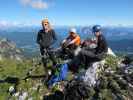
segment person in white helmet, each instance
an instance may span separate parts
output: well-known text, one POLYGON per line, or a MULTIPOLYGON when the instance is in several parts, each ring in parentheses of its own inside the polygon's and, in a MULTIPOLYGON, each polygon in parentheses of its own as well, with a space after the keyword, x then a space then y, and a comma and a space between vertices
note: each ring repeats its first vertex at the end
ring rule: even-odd
POLYGON ((77 33, 76 29, 75 28, 71 28, 69 32, 69 36, 64 40, 63 39, 63 43, 69 43, 67 44, 68 46, 71 45, 79 46, 81 42, 80 39, 80 37, 77 33))
POLYGON ((76 29, 75 28, 71 28, 69 32, 69 36, 67 38, 63 40, 62 45, 63 52, 69 54, 70 54, 71 57, 73 57, 73 53, 75 49, 79 46, 81 42, 80 37, 77 33, 76 29), (67 52, 66 50, 67 47, 67 52), (69 52, 70 53, 68 53, 68 52, 69 52))

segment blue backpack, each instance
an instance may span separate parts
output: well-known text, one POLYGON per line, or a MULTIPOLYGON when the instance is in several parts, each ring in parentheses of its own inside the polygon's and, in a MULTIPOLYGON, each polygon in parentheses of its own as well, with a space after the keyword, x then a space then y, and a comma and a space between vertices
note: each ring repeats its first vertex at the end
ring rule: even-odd
POLYGON ((53 74, 48 82, 48 86, 51 86, 55 83, 66 80, 68 73, 68 65, 66 64, 62 64, 58 66, 57 65, 58 72, 55 72, 54 75, 53 74))

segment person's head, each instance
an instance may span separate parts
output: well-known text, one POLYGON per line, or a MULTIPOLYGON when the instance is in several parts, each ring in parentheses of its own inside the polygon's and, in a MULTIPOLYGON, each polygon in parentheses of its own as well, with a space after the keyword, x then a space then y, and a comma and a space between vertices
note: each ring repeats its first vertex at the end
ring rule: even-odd
POLYGON ((69 32, 69 35, 73 37, 75 37, 77 32, 76 33, 76 29, 75 28, 71 28, 69 32))
POLYGON ((101 26, 99 25, 94 25, 92 29, 92 31, 96 37, 100 36, 101 34, 101 26))
POLYGON ((50 24, 47 18, 46 18, 42 20, 42 26, 44 30, 48 30, 49 32, 50 28, 50 24))

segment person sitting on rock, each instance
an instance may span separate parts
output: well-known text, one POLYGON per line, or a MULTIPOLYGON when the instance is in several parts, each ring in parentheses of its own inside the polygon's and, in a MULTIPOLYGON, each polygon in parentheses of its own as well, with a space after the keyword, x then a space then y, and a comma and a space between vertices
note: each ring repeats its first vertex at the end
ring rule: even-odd
POLYGON ((66 54, 71 56, 72 57, 73 57, 74 51, 80 44, 81 42, 80 37, 77 33, 75 28, 71 28, 69 32, 69 36, 65 39, 63 41, 61 44, 62 44, 62 52, 63 50, 62 54, 66 54))
POLYGON ((97 25, 93 26, 92 30, 96 38, 97 39, 93 42, 95 42, 97 46, 95 48, 95 45, 93 49, 90 49, 90 44, 88 48, 88 46, 83 48, 80 53, 82 56, 86 56, 87 58, 87 62, 89 58, 90 60, 91 58, 92 62, 94 61, 98 61, 102 60, 105 54, 106 53, 107 53, 108 48, 107 43, 105 38, 102 34, 101 30, 101 26, 100 25, 97 25))

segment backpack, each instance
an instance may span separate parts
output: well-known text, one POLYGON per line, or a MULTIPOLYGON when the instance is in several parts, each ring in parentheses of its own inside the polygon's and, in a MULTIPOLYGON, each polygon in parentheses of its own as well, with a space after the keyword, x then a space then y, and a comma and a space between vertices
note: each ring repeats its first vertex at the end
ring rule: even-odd
POLYGON ((68 65, 66 64, 59 64, 61 65, 57 65, 55 71, 48 82, 48 86, 51 86, 56 83, 62 81, 66 80, 68 73, 68 65))

